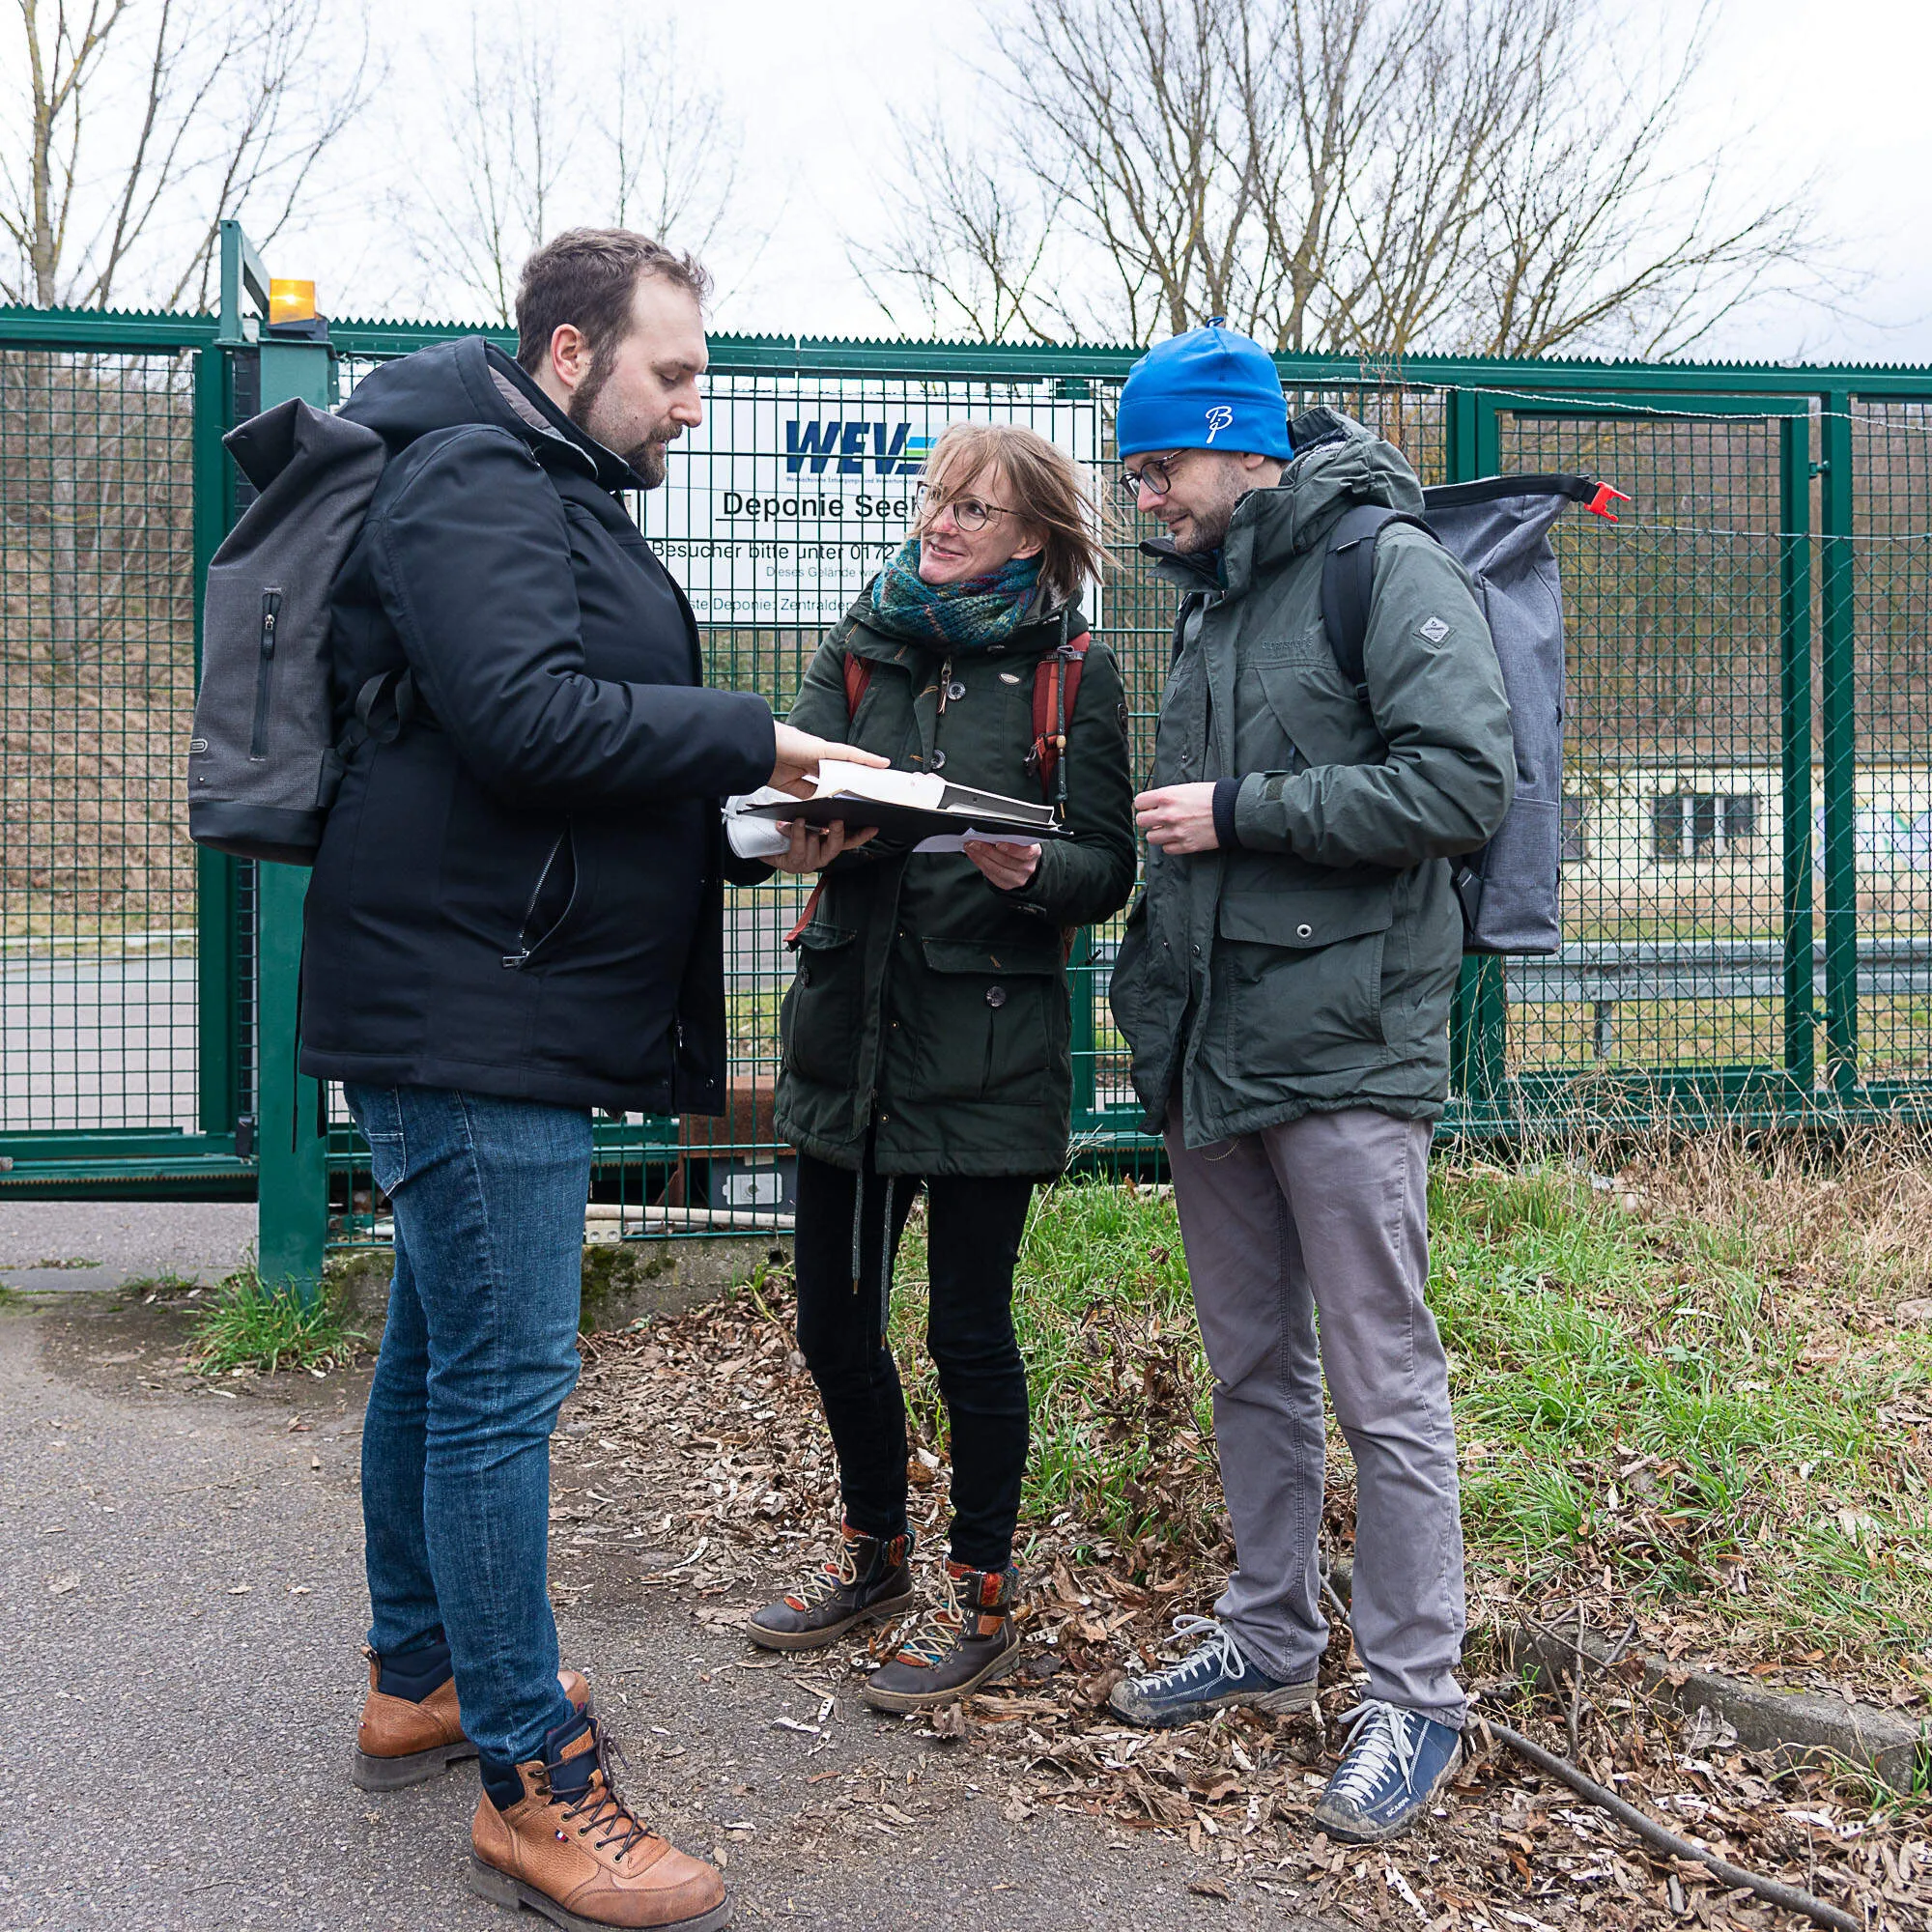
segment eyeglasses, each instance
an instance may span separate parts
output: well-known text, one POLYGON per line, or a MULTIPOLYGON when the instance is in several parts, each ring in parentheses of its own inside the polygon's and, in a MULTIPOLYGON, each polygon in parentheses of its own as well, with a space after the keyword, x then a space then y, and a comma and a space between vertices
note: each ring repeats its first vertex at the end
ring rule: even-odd
POLYGON ((1188 451, 1180 450, 1164 457, 1148 457, 1142 460, 1140 469, 1123 468, 1117 480, 1117 487, 1129 507, 1137 508, 1142 491, 1156 498, 1165 497, 1171 487, 1171 468, 1188 451))
POLYGON ((914 490, 914 524, 930 526, 944 510, 950 509, 959 529, 968 533, 976 533, 985 528, 991 519, 998 516, 1014 516, 1016 512, 971 496, 948 497, 939 495, 931 484, 919 483, 914 490))

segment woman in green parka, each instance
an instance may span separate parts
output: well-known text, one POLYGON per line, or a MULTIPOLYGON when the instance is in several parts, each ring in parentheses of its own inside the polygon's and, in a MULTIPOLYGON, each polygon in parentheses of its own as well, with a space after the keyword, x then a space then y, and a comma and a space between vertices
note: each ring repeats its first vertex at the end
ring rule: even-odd
POLYGON ((815 654, 788 722, 886 756, 894 766, 1021 799, 1054 801, 1069 837, 1017 844, 966 840, 958 851, 923 850, 795 825, 781 868, 823 876, 796 944, 797 971, 782 1010, 778 1131, 799 1149, 796 1222, 799 1341, 824 1403, 839 1463, 844 1524, 829 1561, 751 1623, 754 1640, 775 1649, 820 1648, 864 1620, 889 1618, 912 1605, 905 1419, 898 1376, 884 1338, 894 1253, 920 1186, 928 1199, 929 1341, 952 1428, 953 1512, 942 1600, 867 1686, 867 1701, 893 1711, 945 1704, 1004 1672, 1014 1661, 1012 1546, 1028 1443, 1027 1384, 1010 1317, 1013 1274, 1033 1189, 1065 1163, 1072 1094, 1066 938, 1125 903, 1136 867, 1122 684, 1109 650, 1089 640, 1076 597, 1102 566, 1094 508, 1071 459, 1022 426, 955 423, 933 445, 911 535, 815 654))

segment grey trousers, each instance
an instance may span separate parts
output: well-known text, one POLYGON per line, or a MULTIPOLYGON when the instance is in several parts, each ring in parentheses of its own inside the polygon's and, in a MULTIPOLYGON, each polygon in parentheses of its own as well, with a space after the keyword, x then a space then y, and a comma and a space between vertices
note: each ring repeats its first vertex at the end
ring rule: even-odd
POLYGON ((1426 1302, 1428 1124, 1357 1109, 1316 1115, 1190 1152, 1174 1111, 1165 1136, 1196 1308, 1212 1374, 1218 1459, 1238 1558, 1215 1611, 1244 1651, 1279 1680, 1304 1681, 1314 1676, 1328 1634, 1319 1597, 1318 1545, 1325 1478, 1322 1377, 1357 1469, 1357 1498, 1350 1625, 1372 1696, 1461 1728, 1467 1707, 1455 1676, 1466 1618, 1457 1464, 1444 1350, 1426 1302))

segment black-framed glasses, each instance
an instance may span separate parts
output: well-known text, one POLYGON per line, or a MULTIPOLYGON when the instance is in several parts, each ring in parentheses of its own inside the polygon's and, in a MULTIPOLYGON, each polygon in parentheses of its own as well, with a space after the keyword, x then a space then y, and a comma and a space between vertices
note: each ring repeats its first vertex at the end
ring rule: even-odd
POLYGON ((1122 469, 1117 479, 1117 487, 1129 507, 1137 508, 1142 491, 1156 498, 1164 497, 1171 489, 1171 468, 1186 451, 1175 451, 1166 457, 1144 457, 1138 469, 1127 468, 1122 469))
POLYGON ((1014 511, 986 502, 973 496, 946 497, 938 495, 932 485, 923 482, 916 485, 913 497, 915 525, 930 524, 942 510, 951 509, 957 526, 964 532, 976 533, 985 528, 993 517, 1017 515, 1014 511))

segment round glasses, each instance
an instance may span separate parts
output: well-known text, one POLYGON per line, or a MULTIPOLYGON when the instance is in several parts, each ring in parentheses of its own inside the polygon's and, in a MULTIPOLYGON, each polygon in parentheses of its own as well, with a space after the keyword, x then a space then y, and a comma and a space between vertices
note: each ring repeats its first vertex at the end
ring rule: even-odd
POLYGON ((1165 497, 1171 489, 1171 468, 1186 451, 1178 451, 1166 457, 1148 457, 1142 460, 1140 469, 1122 469, 1117 479, 1117 487, 1129 507, 1137 508, 1142 491, 1156 498, 1165 497))
POLYGON ((922 483, 915 486, 913 497, 915 524, 930 525, 943 510, 951 509, 957 526, 964 532, 975 533, 984 529, 993 517, 1016 515, 1014 511, 989 503, 970 495, 952 497, 938 496, 932 485, 922 483))

